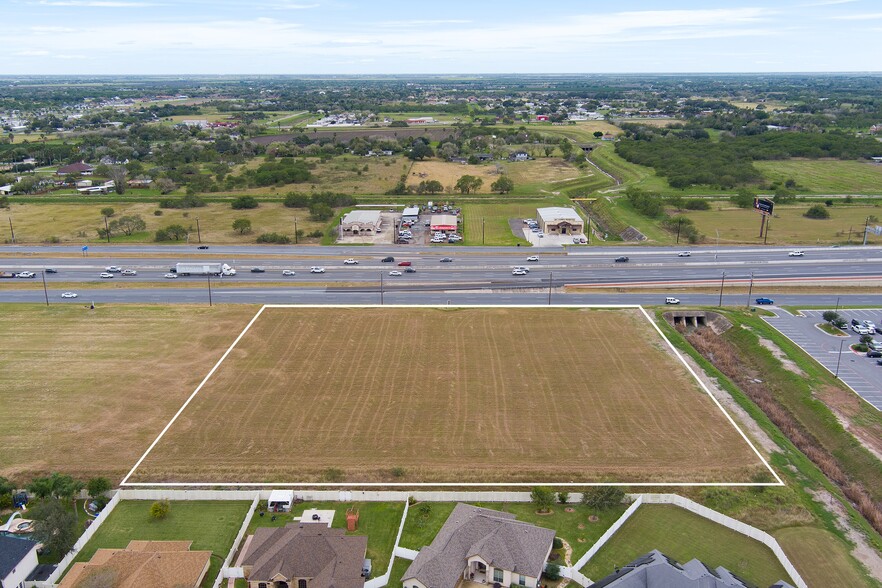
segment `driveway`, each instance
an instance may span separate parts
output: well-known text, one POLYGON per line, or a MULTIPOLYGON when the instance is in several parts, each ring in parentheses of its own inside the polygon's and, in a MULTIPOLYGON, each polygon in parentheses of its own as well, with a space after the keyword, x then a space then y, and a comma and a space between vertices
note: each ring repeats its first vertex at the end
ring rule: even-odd
MULTIPOLYGON (((851 351, 850 345, 859 342, 859 337, 849 329, 847 337, 838 337, 826 334, 814 325, 823 322, 822 315, 825 310, 806 310, 800 312, 805 316, 794 316, 779 308, 774 308, 777 317, 762 317, 765 321, 801 348, 832 373, 838 373, 839 378, 856 393, 878 410, 882 410, 882 366, 878 365, 875 359, 869 358, 864 354, 851 351)), ((852 318, 860 320, 868 319, 878 323, 882 316, 882 309, 840 310, 840 315, 850 322, 852 318)))

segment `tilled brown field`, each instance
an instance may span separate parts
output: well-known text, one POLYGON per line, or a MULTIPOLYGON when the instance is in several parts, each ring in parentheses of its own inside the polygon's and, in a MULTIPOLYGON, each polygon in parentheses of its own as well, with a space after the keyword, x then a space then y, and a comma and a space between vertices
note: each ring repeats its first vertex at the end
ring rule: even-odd
POLYGON ((745 441, 671 353, 639 311, 539 308, 421 309, 408 308, 268 308, 132 476, 129 482, 493 482, 747 482, 764 467, 745 441))

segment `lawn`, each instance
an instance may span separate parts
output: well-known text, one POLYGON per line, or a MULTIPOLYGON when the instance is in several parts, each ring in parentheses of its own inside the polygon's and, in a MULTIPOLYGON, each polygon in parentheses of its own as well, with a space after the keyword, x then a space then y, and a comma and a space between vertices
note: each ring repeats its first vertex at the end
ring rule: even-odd
MULTIPOLYGON (((557 504, 553 506, 553 515, 537 515, 535 506, 531 503, 480 503, 475 506, 516 514, 517 520, 539 526, 554 529, 559 537, 567 541, 573 549, 572 563, 576 562, 622 514, 628 505, 621 505, 605 511, 597 512, 580 504, 561 505, 557 504), (598 515, 598 520, 593 522, 589 521, 590 515, 598 515), (575 512, 565 512, 567 507, 572 508, 575 512)), ((419 504, 411 508, 402 535, 400 546, 417 550, 430 544, 454 508, 456 503, 423 503, 430 505, 431 509, 428 515, 422 516, 419 504)), ((562 560, 557 563, 564 565, 562 560)))
POLYGON ((247 501, 172 501, 169 515, 163 520, 151 519, 149 512, 152 501, 126 500, 120 502, 92 538, 80 552, 74 562, 88 561, 97 550, 103 548, 124 548, 133 540, 152 540, 157 541, 192 540, 191 551, 212 550, 211 565, 201 586, 211 586, 221 566, 231 547, 251 503, 247 501))
POLYGON ((462 208, 464 244, 471 245, 513 246, 519 243, 529 246, 529 242, 522 237, 516 237, 511 228, 509 221, 513 219, 536 218, 536 207, 553 206, 553 204, 540 201, 528 201, 509 204, 464 204, 462 208))
POLYGON ((248 530, 249 535, 258 527, 282 527, 301 515, 305 509, 334 510, 335 514, 332 524, 334 528, 346 528, 346 510, 355 507, 359 512, 358 530, 348 535, 368 536, 367 557, 372 560, 372 576, 376 577, 385 573, 391 556, 404 508, 403 503, 371 502, 342 503, 338 502, 311 502, 293 505, 291 513, 275 513, 276 521, 271 520, 274 513, 267 512, 262 518, 255 513, 248 530))
POLYGON ((711 568, 722 566, 757 586, 768 586, 779 580, 792 581, 769 548, 758 542, 679 507, 668 505, 643 505, 634 514, 580 572, 596 581, 653 549, 657 549, 682 564, 696 557, 711 568))
POLYGON ((56 471, 81 477, 106 476, 113 480, 121 479, 252 316, 255 308, 236 305, 210 307, 170 306, 100 306, 93 311, 81 304, 44 306, 13 304, 0 305, 0 337, 4 342, 4 353, 0 355, 0 371, 20 377, 8 377, 0 389, 0 474, 24 485, 33 476, 56 471))
POLYGON ((394 561, 390 575, 389 581, 386 585, 386 588, 401 588, 402 584, 401 580, 412 562, 406 559, 397 557, 394 561))
POLYGON ((879 194, 882 189, 882 165, 866 161, 825 159, 815 160, 801 160, 796 159, 784 161, 754 161, 754 166, 760 170, 766 179, 783 185, 789 179, 793 179, 797 185, 795 189, 797 193, 832 194, 879 194))
POLYGON ((641 313, 633 310, 547 309, 319 308, 267 308, 138 469, 132 481, 267 482, 477 482, 594 481, 600 479, 628 481, 745 481, 762 468, 757 457, 687 372, 665 349, 641 313), (561 385, 560 374, 566 372, 569 384, 561 385))
POLYGON ((774 535, 792 563, 809 586, 845 586, 854 587, 874 585, 858 567, 856 562, 849 553, 851 548, 840 539, 828 531, 822 529, 806 527, 792 527, 776 531, 774 535))

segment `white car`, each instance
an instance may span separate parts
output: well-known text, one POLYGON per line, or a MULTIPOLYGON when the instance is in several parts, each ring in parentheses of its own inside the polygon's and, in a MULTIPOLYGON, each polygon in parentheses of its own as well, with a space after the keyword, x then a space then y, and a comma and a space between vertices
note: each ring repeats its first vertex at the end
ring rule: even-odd
POLYGON ((512 271, 512 275, 527 275, 528 272, 522 269, 518 268, 514 268, 512 271))
POLYGON ((678 252, 678 257, 691 257, 691 252, 688 251, 678 252))
POLYGON ((119 273, 122 272, 122 268, 118 266, 109 266, 105 268, 105 272, 115 273, 119 273))
POLYGON ((679 305, 680 304, 680 300, 678 298, 670 297, 666 297, 665 304, 679 305))
POLYGON ((395 270, 393 270, 389 272, 389 276, 401 276, 403 275, 401 271, 395 270))
POLYGON ((35 277, 35 273, 30 271, 23 271, 25 272, 20 272, 16 274, 16 277, 21 278, 33 278, 35 277))
POLYGON ((533 256, 529 256, 526 260, 526 261, 531 262, 538 262, 539 260, 538 256, 534 255, 533 256))
POLYGON ((311 273, 325 273, 325 268, 323 267, 317 266, 313 266, 309 269, 311 273))
POLYGON ((114 277, 112 273, 108 272, 101 272, 99 275, 99 277, 105 279, 109 279, 114 277))
POLYGON ((283 276, 292 276, 296 275, 296 274, 294 270, 283 270, 282 273, 283 276))
POLYGON ((62 298, 77 298, 77 294, 73 292, 63 292, 61 295, 62 298))
POLYGON ((859 324, 857 325, 852 325, 852 329, 856 334, 861 335, 867 335, 872 334, 867 327, 864 326, 859 324))
POLYGON ((356 260, 352 258, 349 258, 345 260, 342 262, 346 265, 357 265, 359 262, 356 260))
POLYGON ((527 267, 523 266, 516 266, 512 269, 522 271, 526 273, 529 273, 530 271, 531 270, 527 267))
POLYGON ((178 277, 179 276, 175 273, 166 273, 165 275, 164 273, 164 278, 169 279, 177 279, 178 277))
POLYGON ((804 256, 804 252, 802 251, 796 250, 798 251, 792 251, 788 253, 788 256, 793 257, 800 257, 804 256))
POLYGON ((124 276, 135 276, 137 275, 137 271, 132 269, 124 269, 126 270, 122 270, 121 275, 124 276))

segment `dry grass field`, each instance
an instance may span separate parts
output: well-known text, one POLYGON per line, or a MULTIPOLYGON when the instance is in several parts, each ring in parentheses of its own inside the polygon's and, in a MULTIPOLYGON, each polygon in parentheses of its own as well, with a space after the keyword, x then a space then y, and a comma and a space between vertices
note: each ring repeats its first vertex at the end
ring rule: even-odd
POLYGON ((464 175, 471 175, 483 179, 483 185, 477 192, 482 193, 489 193, 491 184, 499 178, 494 165, 466 165, 436 160, 414 162, 407 179, 407 185, 416 187, 421 181, 438 180, 446 189, 450 187, 451 191, 459 178, 464 175))
POLYGON ((0 305, 0 338, 3 342, 0 364, 3 382, 0 386, 0 474, 23 484, 34 475, 58 470, 85 478, 101 474, 118 481, 143 452, 255 312, 255 307, 232 305, 211 308, 174 305, 161 307, 143 306, 100 306, 91 312, 87 304, 37 306, 14 304, 0 305))
POLYGON ((415 309, 266 308, 245 336, 131 477, 130 482, 312 482, 316 481, 377 482, 581 482, 588 481, 673 482, 748 481, 763 467, 756 455, 663 344, 638 311, 543 308, 415 309))

